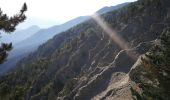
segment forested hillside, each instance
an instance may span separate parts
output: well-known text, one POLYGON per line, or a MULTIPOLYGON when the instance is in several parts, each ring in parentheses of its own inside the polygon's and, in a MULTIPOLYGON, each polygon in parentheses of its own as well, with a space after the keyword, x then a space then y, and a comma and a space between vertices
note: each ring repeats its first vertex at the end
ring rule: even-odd
POLYGON ((3 100, 76 100, 131 100, 170 100, 170 93, 168 88, 169 80, 169 51, 170 39, 169 35, 170 19, 170 0, 138 0, 137 2, 131 3, 124 8, 101 15, 100 17, 108 27, 110 27, 127 45, 123 46, 119 44, 115 38, 111 37, 108 34, 105 28, 100 25, 94 17, 66 31, 56 35, 38 48, 38 50, 21 60, 17 65, 15 69, 0 78, 0 98, 3 100))
MULTIPOLYGON (((35 27, 29 28, 26 30, 25 31, 27 32, 21 31, 22 32, 17 32, 12 35, 3 36, 3 38, 1 40, 4 42, 13 42, 11 43, 15 44, 13 49, 10 53, 8 59, 5 63, 1 64, 0 69, 0 74, 2 74, 8 71, 14 67, 19 60, 26 56, 30 53, 36 50, 37 48, 48 40, 50 39, 57 34, 67 30, 91 18, 89 17, 91 16, 81 16, 76 18, 75 18, 60 25, 55 25, 51 27, 45 29, 41 29, 38 31, 34 33, 35 27), (33 31, 32 32, 32 33, 29 32, 33 31), (34 35, 31 35, 32 34, 34 35)), ((130 3, 125 3, 114 6, 108 7, 104 7, 95 12, 101 14, 102 14, 115 10, 119 9, 129 4, 130 3)))

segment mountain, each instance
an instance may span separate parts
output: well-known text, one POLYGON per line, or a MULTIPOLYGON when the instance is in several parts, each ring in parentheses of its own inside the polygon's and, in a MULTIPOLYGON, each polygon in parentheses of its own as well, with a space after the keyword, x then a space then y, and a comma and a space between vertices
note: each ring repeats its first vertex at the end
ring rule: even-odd
POLYGON ((169 69, 170 64, 169 59, 170 49, 169 51, 170 37, 170 15, 169 11, 170 7, 170 0, 139 0, 121 9, 104 14, 100 16, 96 16, 68 30, 56 35, 38 48, 37 50, 17 63, 17 67, 5 75, 0 77, 0 97, 4 100, 11 100, 9 99, 18 100, 22 99, 29 100, 125 100, 166 100, 170 100, 168 84, 170 84, 169 77, 170 72, 169 69))
MULTIPOLYGON (((39 46, 44 43, 48 40, 52 38, 55 35, 59 33, 67 30, 72 27, 77 25, 91 18, 89 17, 91 16, 80 16, 63 24, 54 26, 51 27, 46 29, 42 29, 37 32, 33 35, 27 38, 22 39, 22 41, 16 43, 16 39, 10 42, 14 42, 15 44, 13 50, 11 51, 7 60, 8 61, 3 64, 2 64, 0 69, 1 69, 0 73, 6 72, 7 71, 11 68, 14 67, 17 62, 18 61, 22 58, 26 56, 30 53, 36 50, 38 47, 39 46)), ((129 3, 124 3, 126 4, 122 4, 115 6, 114 6, 108 9, 109 8, 104 8, 101 10, 99 10, 100 14, 107 13, 108 11, 115 10, 128 4, 129 3)), ((9 42, 9 39, 13 37, 11 36, 6 39, 5 36, 3 40, 5 40, 9 42)), ((26 37, 23 35, 19 36, 17 37, 26 37)), ((30 35, 33 33, 28 34, 30 35)))
MULTIPOLYGON (((15 65, 18 60, 23 57, 24 57, 25 54, 26 57, 25 53, 23 54, 22 51, 23 53, 22 49, 20 50, 15 50, 18 49, 17 46, 18 43, 22 43, 22 41, 30 37, 40 30, 40 28, 39 27, 34 25, 35 26, 32 26, 26 29, 22 30, 16 30, 16 32, 12 33, 6 35, 6 34, 2 36, 1 41, 5 43, 10 43, 11 41, 13 45, 13 49, 10 52, 8 58, 6 62, 0 65, 0 73, 2 73, 9 69, 10 67, 15 65), (21 55, 20 53, 21 51, 21 55)), ((22 45, 24 45, 23 43, 22 45)), ((24 49, 26 50, 28 49, 24 49)), ((24 51, 26 52, 28 51, 24 51)))
MULTIPOLYGON (((91 17, 89 16, 82 16, 78 17, 61 25, 57 25, 46 29, 43 29, 39 31, 31 37, 30 37, 27 39, 26 39, 23 41, 17 44, 18 47, 16 48, 18 48, 22 47, 23 49, 23 45, 21 44, 24 44, 24 48, 27 47, 37 47, 42 44, 46 42, 46 41, 50 39, 55 35, 59 33, 67 30, 72 27, 81 23, 89 19, 91 17)), ((96 11, 100 13, 98 14, 103 14, 108 12, 110 11, 117 10, 117 9, 122 7, 128 4, 129 3, 122 3, 124 4, 120 4, 115 6, 109 7, 105 7, 98 11, 96 11)), ((27 51, 29 51, 28 49, 27 51)))
POLYGON ((24 23, 19 24, 17 27, 17 28, 24 29, 30 26, 35 25, 39 26, 41 28, 46 28, 59 24, 60 22, 55 21, 57 20, 47 19, 42 19, 34 17, 28 17, 24 22, 24 23))
POLYGON ((13 43, 14 43, 12 51, 9 52, 9 55, 6 62, 0 65, 0 73, 3 73, 7 71, 13 67, 14 67, 17 62, 21 59, 26 56, 30 53, 36 50, 38 47, 39 46, 44 43, 49 39, 53 37, 55 35, 63 31, 65 31, 70 28, 90 18, 87 16, 81 16, 83 17, 78 17, 61 25, 57 25, 46 29, 41 29, 35 32, 31 29, 36 27, 31 27, 25 30, 17 32, 18 34, 9 36, 5 37, 4 35, 2 41, 9 42, 9 41, 13 43), (23 34, 21 35, 22 32, 27 33, 29 32, 30 37, 29 38, 27 34, 23 34), (12 38, 13 38, 13 40, 9 40, 12 38), (25 38, 20 38, 23 37, 25 38), (30 30, 32 31, 29 31, 30 30))
POLYGON ((37 26, 31 26, 28 28, 23 30, 19 30, 14 32, 7 35, 3 35, 1 38, 1 41, 7 43, 13 42, 11 43, 15 44, 18 43, 22 41, 36 33, 36 32, 40 30, 41 29, 37 26))
POLYGON ((112 10, 117 10, 123 7, 128 5, 130 2, 126 2, 126 3, 119 4, 115 6, 106 7, 108 6, 104 7, 96 12, 98 14, 103 14, 107 12, 114 11, 112 10))
POLYGON ((37 32, 37 33, 30 37, 17 44, 17 47, 18 49, 27 47, 31 48, 29 47, 35 47, 33 48, 37 47, 36 48, 40 45, 44 43, 48 40, 50 39, 55 35, 61 32, 65 31, 70 28, 88 19, 90 17, 84 16, 80 17, 79 17, 65 23, 61 25, 57 25, 46 29, 42 29, 37 32))

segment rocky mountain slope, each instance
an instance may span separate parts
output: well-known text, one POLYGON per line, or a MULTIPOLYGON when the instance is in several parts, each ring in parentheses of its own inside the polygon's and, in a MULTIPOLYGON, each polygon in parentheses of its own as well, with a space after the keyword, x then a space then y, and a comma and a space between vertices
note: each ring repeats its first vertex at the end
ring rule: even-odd
MULTIPOLYGON (((72 27, 81 23, 91 18, 89 17, 91 16, 82 16, 75 18, 63 24, 59 25, 57 25, 50 27, 46 29, 42 29, 38 31, 34 34, 33 33, 35 29, 30 28, 26 31, 29 31, 29 29, 32 29, 30 32, 25 32, 24 34, 17 34, 17 36, 9 36, 5 37, 5 35, 2 39, 3 41, 15 43, 14 48, 10 53, 8 59, 8 61, 3 64, 0 65, 0 74, 2 74, 6 72, 15 66, 18 61, 24 57, 25 57, 30 53, 36 50, 37 48, 48 40, 52 38, 55 35, 59 33, 67 30, 72 27), (13 37, 18 37, 20 40, 20 42, 16 42, 18 41, 13 37), (31 36, 24 35, 26 34, 25 33, 29 33, 29 35, 31 36), (20 38, 23 37, 25 36, 25 38, 20 38), (31 33, 30 33, 31 31, 33 32, 31 33), (34 35, 31 35, 32 34, 34 35), (11 39, 13 40, 10 40, 11 39)), ((107 12, 119 9, 128 4, 129 3, 123 3, 118 5, 109 7, 105 7, 97 11, 96 13, 101 14, 107 13, 107 12)), ((22 31, 21 33, 23 33, 22 31)))
MULTIPOLYGON (((2 74, 7 71, 14 67, 18 61, 19 60, 24 57, 28 55, 30 53, 36 50, 38 47, 39 46, 44 43, 49 39, 53 37, 55 35, 63 31, 65 31, 70 28, 90 18, 87 16, 81 16, 83 17, 79 17, 69 21, 61 25, 57 25, 46 29, 41 29, 37 31, 31 36, 24 39, 22 39, 22 41, 16 43, 16 40, 16 39, 12 41, 11 42, 15 43, 14 46, 13 50, 10 53, 8 59, 8 61, 1 65, 0 66, 1 67, 0 74, 2 73, 2 74)), ((3 41, 4 39, 5 41, 9 42, 9 39, 8 39, 4 37, 3 41)), ((8 38, 10 38, 13 36, 8 36, 8 38)), ((33 30, 32 31, 33 33, 33 30)))
MULTIPOLYGON (((37 51, 31 54, 27 57, 23 59, 17 64, 16 69, 1 77, 0 82, 0 98, 3 100, 10 100, 11 98, 15 100, 92 100, 131 100, 135 99, 140 100, 169 100, 169 89, 165 88, 169 82, 169 64, 169 53, 169 49, 165 48, 169 43, 169 30, 167 29, 170 25, 170 0, 140 0, 120 9, 100 16, 100 19, 104 20, 104 24, 98 24, 101 22, 96 22, 97 20, 92 18, 70 29, 55 36, 47 42, 39 47, 37 51), (161 68, 152 66, 147 69, 146 65, 156 64, 154 59, 158 62, 163 61, 164 66, 160 72, 161 68), (114 32, 108 35, 107 29, 104 25, 107 24, 114 32), (157 50, 158 45, 163 45, 164 50, 157 50), (140 55, 146 55, 152 60, 150 61, 140 55), (144 65, 142 65, 140 58, 144 62, 149 62, 144 65), (126 45, 120 45, 123 40, 126 45), (145 53, 147 52, 153 52, 152 55, 145 53), (166 41, 161 42, 158 42, 163 39, 166 41), (115 37, 110 37, 113 33, 115 37), (162 72, 167 75, 162 76, 162 72), (157 78, 156 82, 152 78, 157 78), (159 55, 158 51, 163 53, 159 55), (158 57, 153 55, 158 54, 158 57), (159 38, 160 36, 165 38, 159 38), (160 83, 160 85, 155 83, 160 83), (165 34, 167 35, 160 35, 165 34)), ((160 66, 160 63, 156 63, 160 66)))

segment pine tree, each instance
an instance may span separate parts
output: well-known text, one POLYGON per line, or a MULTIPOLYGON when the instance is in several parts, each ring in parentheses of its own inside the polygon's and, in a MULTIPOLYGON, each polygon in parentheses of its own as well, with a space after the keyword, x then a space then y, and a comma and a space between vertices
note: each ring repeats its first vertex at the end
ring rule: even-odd
MULTIPOLYGON (((2 12, 1 7, 0 10, 0 30, 6 32, 4 33, 9 33, 15 31, 15 27, 20 23, 24 21, 26 18, 25 14, 23 13, 27 10, 27 6, 25 2, 19 13, 11 17, 8 16, 2 12)), ((8 53, 12 48, 12 43, 6 44, 8 43, 1 43, 0 48, 0 64, 4 62, 8 54, 8 53)))

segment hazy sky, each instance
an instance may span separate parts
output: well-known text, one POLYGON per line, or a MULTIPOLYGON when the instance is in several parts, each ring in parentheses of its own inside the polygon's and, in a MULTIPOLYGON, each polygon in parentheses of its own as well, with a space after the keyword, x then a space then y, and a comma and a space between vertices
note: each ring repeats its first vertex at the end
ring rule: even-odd
MULTIPOLYGON (((28 21, 32 21, 35 23, 43 23, 47 25, 48 24, 57 24, 65 22, 78 16, 90 15, 99 9, 105 6, 113 6, 124 2, 128 2, 137 1, 135 0, 0 0, 0 7, 3 11, 9 15, 12 15, 19 11, 22 6, 23 3, 26 2, 28 6, 28 10, 26 14, 28 18, 27 22, 28 21)), ((30 22, 29 24, 31 24, 30 22)), ((43 28, 43 25, 42 26, 43 28)))

